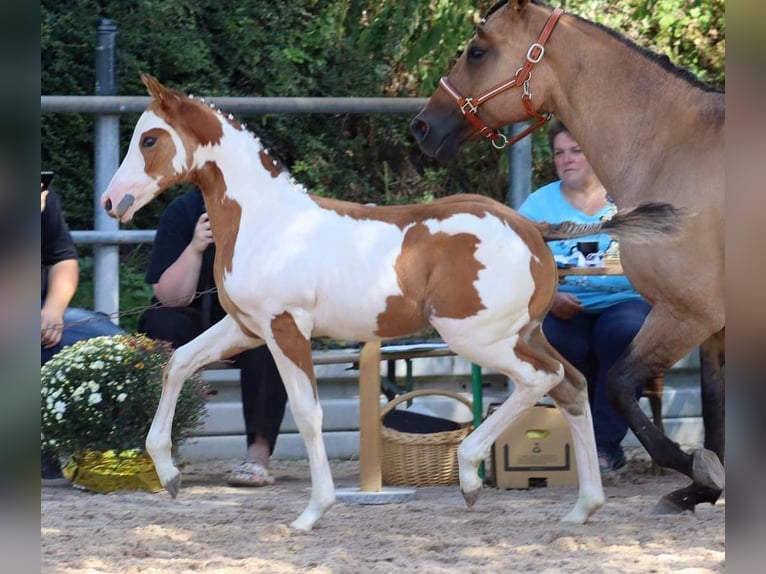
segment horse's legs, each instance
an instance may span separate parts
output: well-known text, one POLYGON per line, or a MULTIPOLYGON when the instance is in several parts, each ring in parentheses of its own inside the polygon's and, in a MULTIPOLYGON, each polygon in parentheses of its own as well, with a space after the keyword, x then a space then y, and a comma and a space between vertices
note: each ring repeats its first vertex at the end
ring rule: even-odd
MULTIPOLYGON (((705 447, 717 454, 720 460, 724 460, 725 415, 724 400, 724 380, 723 365, 725 358, 724 349, 725 339, 723 330, 713 335, 700 346, 701 391, 702 409, 705 437, 705 447)), ((656 514, 671 513, 678 513, 688 510, 694 511, 697 504, 705 502, 715 504, 723 490, 692 483, 687 486, 663 496, 651 512, 656 514)))
POLYGON ((657 464, 674 469, 688 476, 700 485, 715 489, 723 489, 725 477, 723 466, 715 453, 705 448, 696 449, 692 454, 684 453, 679 446, 654 426, 640 408, 635 396, 635 389, 641 384, 665 370, 687 353, 705 337, 706 325, 688 316, 684 322, 678 322, 671 311, 655 306, 647 317, 646 321, 626 351, 611 369, 607 377, 607 390, 610 404, 627 422, 633 432, 657 464))
POLYGON ((335 489, 322 436, 322 409, 317 395, 310 340, 303 335, 292 316, 285 312, 275 318, 271 323, 272 334, 267 343, 276 363, 285 386, 291 410, 297 426, 306 446, 310 467, 312 486, 311 498, 307 507, 299 517, 291 523, 291 527, 306 531, 311 530, 316 523, 335 502, 335 489))
MULTIPOLYGON (((563 405, 573 431, 575 450, 581 482, 579 499, 575 507, 563 520, 581 523, 603 505, 604 499, 599 472, 585 381, 570 365, 562 366, 542 334, 540 322, 534 321, 521 329, 518 335, 489 344, 477 341, 475 346, 466 344, 464 337, 460 347, 452 349, 472 361, 505 374, 514 380, 515 389, 509 398, 463 441, 458 450, 461 488, 469 508, 474 504, 480 492, 481 484, 477 471, 479 464, 488 455, 492 445, 498 437, 518 416, 531 407, 546 393, 555 387, 560 388, 557 399, 563 405), (576 378, 576 382, 560 382, 568 368, 576 378)), ((441 334, 450 345, 449 333, 442 329, 441 334)))
POLYGON ((146 440, 146 449, 153 461, 161 483, 173 498, 177 495, 180 485, 180 473, 173 463, 171 453, 171 435, 172 423, 178 397, 184 382, 194 371, 209 363, 261 345, 264 341, 243 334, 236 322, 227 314, 224 318, 188 343, 178 348, 172 355, 163 372, 163 386, 160 400, 146 440))
POLYGON ((706 340, 700 347, 701 389, 702 412, 705 435, 705 447, 716 453, 722 462, 724 458, 725 432, 725 379, 723 369, 725 358, 725 332, 722 330, 706 340))

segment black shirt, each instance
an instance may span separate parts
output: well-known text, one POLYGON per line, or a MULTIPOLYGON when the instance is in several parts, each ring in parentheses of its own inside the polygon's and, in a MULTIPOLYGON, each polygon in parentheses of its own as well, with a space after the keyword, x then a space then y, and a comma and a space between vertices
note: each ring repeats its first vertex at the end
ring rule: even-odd
MULTIPOLYGON (((146 282, 150 284, 157 284, 162 275, 178 258, 190 243, 194 235, 194 230, 199 217, 206 211, 202 194, 198 188, 183 194, 172 201, 165 210, 160 219, 146 275, 146 282)), ((201 292, 209 289, 214 286, 213 273, 213 265, 215 250, 214 244, 210 244, 205 250, 196 291, 201 292)), ((212 296, 213 316, 222 316, 223 312, 218 302, 217 296, 212 296)), ((202 298, 196 296, 189 306, 202 307, 202 298)))
POLYGON ((41 299, 45 299, 48 286, 48 274, 49 268, 59 262, 72 259, 76 260, 78 256, 74 243, 61 210, 60 200, 52 189, 49 189, 46 199, 45 208, 41 214, 41 299))

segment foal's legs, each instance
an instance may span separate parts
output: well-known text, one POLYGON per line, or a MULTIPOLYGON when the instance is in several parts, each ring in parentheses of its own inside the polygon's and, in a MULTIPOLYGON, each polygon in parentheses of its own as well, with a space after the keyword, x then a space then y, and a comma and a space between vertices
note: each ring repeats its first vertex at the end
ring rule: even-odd
POLYGON ((163 386, 159 404, 146 440, 146 448, 153 461, 161 483, 173 498, 177 495, 180 485, 180 473, 173 463, 171 455, 171 435, 172 423, 178 397, 184 382, 193 372, 205 365, 217 360, 228 357, 248 349, 255 348, 263 344, 262 340, 245 335, 230 316, 226 315, 223 319, 174 352, 163 372, 163 386))
MULTIPOLYGON (((700 346, 701 392, 705 447, 716 453, 722 462, 724 458, 725 415, 724 399, 724 381, 723 364, 725 359, 724 348, 725 344, 724 329, 712 336, 700 346)), ((680 513, 686 510, 694 511, 697 504, 705 502, 715 504, 723 491, 694 483, 672 492, 662 497, 652 510, 654 514, 680 513)))
POLYGON ((684 453, 677 444, 668 438, 652 424, 640 408, 635 397, 635 389, 641 384, 662 372, 687 353, 704 338, 708 328, 702 321, 697 321, 692 317, 686 317, 684 322, 676 321, 671 311, 654 306, 643 326, 625 353, 617 362, 608 374, 607 387, 611 406, 624 417, 633 432, 657 464, 674 469, 686 475, 700 485, 717 490, 723 490, 725 477, 723 466, 715 452, 704 448, 697 449, 691 454, 684 453))
POLYGON ((551 397, 567 419, 572 433, 576 459, 579 483, 579 496, 575 507, 563 520, 567 522, 582 523, 604 504, 605 499, 598 461, 592 417, 587 392, 587 379, 553 348, 545 338, 541 329, 537 329, 532 334, 530 342, 545 350, 562 363, 565 372, 563 381, 547 393, 551 397))
MULTIPOLYGON (((544 338, 539 321, 534 321, 522 328, 518 335, 487 345, 477 340, 476 346, 468 346, 464 341, 460 348, 452 348, 459 354, 486 367, 499 371, 514 379, 516 386, 510 397, 462 442, 458 450, 461 489, 470 508, 478 497, 482 485, 477 473, 478 466, 489 453, 491 446, 502 432, 521 414, 532 406, 546 393, 556 387, 556 400, 561 404, 572 428, 575 452, 580 480, 580 491, 576 506, 563 520, 582 523, 603 505, 604 497, 599 471, 585 380, 571 365, 561 363, 554 351, 544 338), (564 373, 574 378, 562 381, 564 373)), ((442 329, 441 334, 449 345, 449 334, 442 329)))
POLYGON ((335 490, 322 436, 322 410, 317 394, 316 382, 314 374, 310 340, 303 335, 291 313, 285 312, 276 317, 271 324, 272 333, 267 339, 269 348, 277 365, 286 389, 291 410, 297 426, 306 446, 310 467, 312 486, 312 494, 308 505, 301 515, 290 524, 293 528, 306 531, 311 530, 316 523, 335 502, 335 490))

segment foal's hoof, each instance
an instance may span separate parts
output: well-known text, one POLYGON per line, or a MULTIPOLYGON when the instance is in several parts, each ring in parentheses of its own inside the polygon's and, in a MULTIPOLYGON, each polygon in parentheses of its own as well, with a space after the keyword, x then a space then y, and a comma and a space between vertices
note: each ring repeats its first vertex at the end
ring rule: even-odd
POLYGON ((165 488, 172 498, 175 499, 180 489, 181 476, 179 472, 175 477, 170 480, 165 484, 165 488))
POLYGON ((462 493, 467 506, 469 509, 473 507, 478 498, 480 494, 481 489, 477 489, 467 493, 461 490, 461 494, 462 493))
POLYGON ((724 490, 725 482, 725 470, 718 457, 715 453, 707 449, 699 448, 693 452, 692 479, 698 484, 721 491, 724 490))

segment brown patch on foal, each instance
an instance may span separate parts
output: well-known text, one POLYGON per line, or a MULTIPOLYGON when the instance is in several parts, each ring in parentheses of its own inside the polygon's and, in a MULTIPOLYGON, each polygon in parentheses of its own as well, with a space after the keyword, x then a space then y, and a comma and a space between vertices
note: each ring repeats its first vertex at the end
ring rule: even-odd
POLYGON ((413 223, 412 214, 412 206, 376 206, 359 204, 320 196, 309 195, 309 197, 320 207, 334 212, 341 216, 347 216, 353 219, 361 221, 367 220, 372 221, 379 221, 393 224, 402 229, 413 223))
POLYGON ((170 97, 166 97, 161 100, 156 100, 148 107, 177 131, 186 142, 187 135, 192 136, 194 141, 188 143, 195 148, 199 145, 217 145, 223 137, 223 127, 217 113, 201 103, 191 99, 176 91, 170 91, 170 97), (183 118, 183 130, 174 120, 175 115, 183 118))
POLYGON ((270 155, 268 151, 263 148, 259 153, 260 160, 265 170, 270 173, 271 177, 274 178, 278 177, 283 171, 282 166, 278 159, 271 155, 270 155))
POLYGON ((460 319, 476 315, 480 311, 486 308, 473 284, 478 278, 478 272, 485 267, 474 257, 479 241, 476 236, 469 233, 450 234, 439 232, 432 234, 424 224, 420 223, 410 228, 405 235, 401 252, 394 265, 402 295, 388 296, 385 310, 377 316, 377 335, 384 338, 405 335, 426 327, 432 314, 440 317, 460 319))
POLYGON ((310 341, 301 332, 298 328, 293 317, 289 312, 285 311, 271 320, 271 327, 273 336, 282 353, 305 373, 312 385, 315 400, 318 399, 317 387, 314 372, 310 341))
POLYGON ((206 207, 211 223, 211 230, 215 239, 216 253, 214 265, 214 277, 219 288, 223 283, 224 272, 232 273, 233 255, 241 219, 241 207, 239 203, 226 195, 226 187, 223 175, 219 167, 213 162, 208 162, 200 168, 195 176, 195 183, 202 189, 206 207))
POLYGON ((550 354, 547 348, 550 345, 540 345, 541 341, 536 336, 540 331, 540 325, 539 321, 532 321, 523 327, 519 332, 519 336, 514 349, 515 354, 521 359, 533 366, 537 370, 541 370, 550 373, 554 373, 558 372, 560 362, 550 354))
POLYGON ((187 98, 182 101, 180 114, 184 117, 184 124, 194 136, 200 145, 218 145, 223 136, 223 127, 217 113, 213 111, 201 103, 187 98))
POLYGON ((560 364, 564 370, 564 377, 560 383, 547 392, 554 399, 559 407, 574 416, 582 415, 584 407, 587 403, 587 382, 584 376, 569 363, 546 339, 541 329, 541 320, 533 320, 520 330, 518 342, 514 349, 516 355, 529 363, 539 370, 543 370, 550 373, 556 373, 560 364))
POLYGON ((437 199, 429 203, 413 205, 388 205, 382 206, 367 204, 361 204, 330 198, 310 195, 311 199, 322 208, 333 211, 341 216, 347 216, 358 221, 378 221, 392 224, 403 230, 415 224, 430 220, 440 221, 461 213, 466 213, 482 218, 499 204, 486 197, 472 194, 462 194, 437 199))
POLYGON ((160 180, 171 180, 177 176, 173 166, 173 159, 176 155, 178 151, 168 131, 161 128, 153 128, 146 131, 142 134, 142 140, 148 137, 152 137, 156 139, 155 145, 149 148, 139 146, 140 153, 142 154, 145 163, 144 168, 145 173, 151 177, 160 180))

